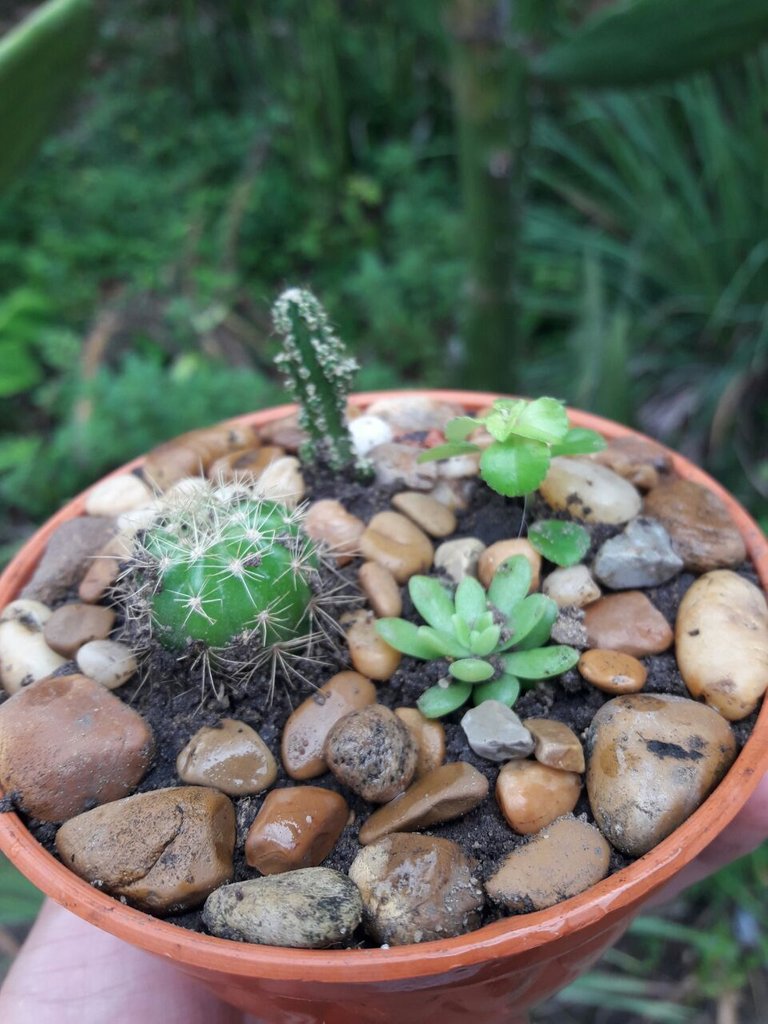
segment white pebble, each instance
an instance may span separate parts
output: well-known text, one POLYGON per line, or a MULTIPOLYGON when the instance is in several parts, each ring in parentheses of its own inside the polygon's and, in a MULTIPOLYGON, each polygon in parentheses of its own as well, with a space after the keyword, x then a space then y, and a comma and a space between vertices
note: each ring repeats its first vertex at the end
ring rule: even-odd
POLYGON ((119 687, 133 675, 137 667, 137 661, 132 651, 125 645, 113 640, 94 640, 83 645, 77 653, 76 660, 82 673, 110 690, 119 687))
POLYGON ((601 597, 601 591, 586 565, 581 564, 557 569, 544 579, 542 586, 543 593, 556 602, 559 607, 583 607, 595 601, 601 597))
POLYGON ((349 422, 348 428, 356 454, 361 457, 366 456, 371 449, 377 445, 390 442, 393 438, 393 431, 389 424, 379 416, 362 415, 349 422))
POLYGON ((50 610, 39 602, 19 600, 8 606, 3 613, 3 619, 0 623, 0 682, 8 694, 14 694, 25 685, 48 676, 65 663, 66 659, 55 652, 45 642, 42 631, 43 624, 50 614, 50 610))
POLYGON ((106 479, 92 488, 86 497, 85 508, 86 513, 96 516, 114 517, 126 512, 146 506, 152 499, 152 493, 147 485, 133 473, 125 473, 106 479))

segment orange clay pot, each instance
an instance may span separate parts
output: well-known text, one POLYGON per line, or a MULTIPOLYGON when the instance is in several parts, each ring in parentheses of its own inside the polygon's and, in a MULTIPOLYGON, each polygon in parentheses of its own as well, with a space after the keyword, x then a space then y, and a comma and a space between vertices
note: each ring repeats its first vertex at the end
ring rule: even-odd
MULTIPOLYGON (((431 1019, 444 1024, 464 1024, 472 1019, 488 1024, 526 1024, 527 1010, 573 981, 617 941, 644 903, 728 826, 768 768, 768 705, 765 701, 753 733, 731 770, 706 802, 685 823, 647 855, 578 896, 544 911, 504 919, 462 937, 390 949, 310 951, 243 944, 191 932, 123 905, 79 879, 41 847, 13 813, 0 814, 0 848, 35 885, 72 912, 129 943, 173 962, 216 992, 221 999, 269 1024, 418 1024, 431 1019)), ((673 455, 675 468, 684 477, 708 487, 723 500, 741 531, 764 588, 768 591, 768 542, 746 512, 717 483, 685 459, 673 455)), ((15 598, 28 579, 51 533, 60 522, 83 513, 83 494, 64 507, 30 540, 0 579, 0 608, 15 598)), ((597 429, 609 438, 631 435, 633 431, 587 413, 572 412, 572 424, 597 429)), ((431 397, 462 403, 470 412, 489 404, 497 395, 435 390, 431 397)), ((243 418, 260 426, 286 415, 292 408, 284 405, 243 418)), ((364 407, 384 394, 356 395, 355 403, 364 407)))

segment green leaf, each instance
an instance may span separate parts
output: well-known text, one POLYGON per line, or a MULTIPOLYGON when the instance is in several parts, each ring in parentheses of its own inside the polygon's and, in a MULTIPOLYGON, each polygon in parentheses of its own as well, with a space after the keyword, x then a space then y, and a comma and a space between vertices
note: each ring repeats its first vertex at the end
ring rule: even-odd
MULTIPOLYGON (((512 635, 502 648, 502 650, 521 645, 536 629, 536 636, 540 635, 541 631, 537 629, 544 621, 549 623, 549 630, 557 614, 557 604, 543 594, 536 593, 530 595, 516 605, 508 619, 509 626, 512 631, 512 635)), ((535 646, 539 646, 548 639, 549 633, 547 632, 546 638, 535 646)))
POLYGON ((573 648, 563 645, 554 646, 516 652, 509 655, 505 655, 502 659, 506 672, 525 680, 535 680, 553 677, 561 674, 574 666, 579 661, 579 652, 573 648))
POLYGON ((428 643, 432 643, 435 652, 432 657, 443 657, 460 658, 468 656, 471 652, 452 634, 436 630, 429 626, 421 626, 418 631, 421 639, 428 643))
POLYGON ((472 684, 456 681, 446 687, 438 684, 427 689, 417 700, 417 707, 425 717, 432 719, 441 717, 451 713, 464 704, 469 697, 473 689, 472 684))
POLYGON ((590 535, 584 527, 572 521, 542 520, 532 525, 528 531, 528 538, 533 547, 545 558, 559 566, 571 566, 580 562, 586 554, 590 545, 590 535))
POLYGON ((513 707, 520 693, 520 681, 512 675, 504 674, 500 679, 477 685, 473 688, 472 696, 474 705, 478 705, 487 700, 497 700, 509 707, 513 707))
POLYGON ((514 425, 514 435, 551 444, 556 443, 564 439, 568 430, 568 420, 566 411, 562 402, 556 399, 548 397, 542 397, 526 404, 519 414, 514 425))
POLYGON ((446 589, 437 579, 421 575, 415 575, 410 578, 408 586, 410 596, 415 608, 429 625, 440 631, 452 632, 452 617, 454 613, 454 606, 451 597, 446 589))
POLYGON ((526 651, 542 647, 549 640, 552 628, 558 614, 558 607, 555 602, 550 600, 541 618, 524 638, 514 645, 517 651, 526 651))
POLYGON ((481 419, 487 431, 496 441, 505 442, 516 433, 515 425, 520 413, 526 404, 524 399, 496 399, 493 404, 492 410, 481 419))
POLYGON ((757 48, 768 35, 768 5, 762 0, 637 0, 633 3, 610 7, 589 20, 569 39, 553 46, 534 62, 534 72, 541 77, 561 84, 611 87, 648 84, 676 78, 712 67, 728 59, 757 48))
POLYGON ((375 624, 376 632, 393 648, 407 655, 424 660, 431 660, 442 655, 435 655, 434 646, 426 642, 415 625, 400 618, 382 618, 377 620, 375 624))
POLYGON ((522 496, 535 490, 546 476, 550 462, 550 454, 549 447, 540 441, 512 438, 505 442, 494 442, 482 452, 480 463, 480 474, 489 486, 500 494, 510 497, 522 496))
POLYGON ((528 559, 522 555, 515 555, 505 560, 496 570, 487 593, 487 600, 506 617, 510 615, 514 606, 528 594, 532 580, 532 570, 528 559))
POLYGON ((455 456, 473 453, 479 451, 479 446, 469 442, 454 442, 435 446, 426 450, 419 455, 417 459, 417 463, 423 463, 451 458, 455 456))
POLYGON ((496 650, 500 637, 501 630, 499 626, 495 625, 491 625, 480 631, 472 631, 468 645, 471 652, 475 655, 481 657, 486 657, 496 650))
POLYGON ((590 429, 577 427, 570 429, 561 441, 553 445, 551 451, 551 455, 567 455, 590 454, 601 451, 606 447, 605 438, 599 433, 590 429))
POLYGON ((448 442, 464 442, 468 436, 481 425, 477 419, 467 416, 460 416, 451 420, 446 424, 445 431, 445 435, 448 442))
POLYGON ((460 644, 467 648, 468 653, 471 639, 471 635, 472 631, 469 623, 458 614, 454 614, 452 622, 452 634, 460 644))
POLYGON ((453 662, 449 667, 449 672, 452 677, 463 682, 472 683, 482 682, 491 678, 494 674, 494 668, 485 660, 478 658, 465 658, 453 662))
POLYGON ((471 626, 487 611, 486 591, 475 578, 468 576, 463 578, 457 587, 454 600, 456 612, 461 618, 471 626))

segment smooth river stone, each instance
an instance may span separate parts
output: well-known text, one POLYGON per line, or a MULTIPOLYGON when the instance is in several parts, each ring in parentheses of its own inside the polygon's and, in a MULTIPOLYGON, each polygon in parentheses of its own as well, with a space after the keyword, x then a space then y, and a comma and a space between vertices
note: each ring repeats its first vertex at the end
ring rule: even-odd
POLYGON ((673 549, 669 536, 659 521, 643 517, 637 517, 630 522, 621 534, 608 540, 600 547, 593 561, 592 570, 599 581, 614 590, 653 587, 666 582, 683 569, 683 562, 673 549))
POLYGON ((138 664, 134 652, 125 644, 111 640, 92 640, 80 647, 76 655, 76 662, 81 672, 110 690, 120 687, 137 671, 138 664))
POLYGON ((606 596, 584 608, 584 623, 589 647, 616 650, 638 657, 661 653, 669 648, 673 641, 673 631, 662 614, 642 591, 628 591, 606 596))
POLYGON ((489 587, 496 572, 501 564, 509 558, 522 555, 527 559, 531 567, 532 574, 530 592, 538 590, 542 557, 525 537, 498 541, 488 547, 482 552, 478 561, 478 578, 484 587, 489 587))
POLYGON ((217 459, 207 468, 207 478, 219 486, 230 484, 241 484, 249 486, 256 482, 268 466, 286 454, 285 449, 277 445, 265 445, 234 451, 217 459))
POLYGON ((212 787, 229 795, 238 796, 259 793, 273 784, 277 776, 277 766, 274 756, 256 731, 245 723, 224 717, 215 727, 206 726, 197 731, 179 754, 176 761, 176 769, 180 779, 188 784, 212 787))
POLYGON ((660 479, 672 472, 673 465, 670 453, 662 446, 646 438, 627 436, 609 440, 607 447, 593 456, 595 461, 613 470, 641 490, 646 491, 658 485, 660 479))
POLYGON ((108 477, 90 489, 85 499, 85 510, 88 515, 115 517, 125 512, 144 507, 152 502, 154 495, 145 482, 134 473, 124 473, 108 477))
POLYGON ((349 876, 359 889, 363 900, 365 929, 378 944, 399 945, 442 939, 460 935, 478 928, 485 895, 475 876, 476 865, 455 842, 440 838, 403 833, 397 833, 385 837, 360 851, 350 867, 349 876))
POLYGON ((328 734, 324 748, 324 756, 329 769, 342 784, 369 802, 386 803, 404 791, 414 777, 418 754, 416 743, 406 725, 388 708, 379 704, 372 705, 352 712, 334 724, 328 734))
POLYGON ((457 583, 468 576, 477 578, 477 570, 479 559, 485 549, 485 544, 477 538, 467 537, 444 542, 435 551, 434 566, 448 575, 457 583))
POLYGON ((353 711, 374 703, 376 699, 376 689, 369 679, 356 672, 347 671, 336 674, 296 708, 289 717, 284 728, 281 743, 281 759, 287 773, 291 778, 302 781, 317 777, 327 771, 327 765, 322 751, 328 734, 337 721, 353 711))
POLYGON ((700 573, 715 569, 736 567, 746 559, 746 544, 723 502, 707 488, 694 482, 679 479, 661 485, 646 496, 644 504, 645 514, 659 520, 670 535, 673 546, 689 571, 700 573))
POLYGON ((44 553, 32 577, 21 593, 22 598, 35 600, 51 606, 66 597, 71 589, 79 583, 91 563, 95 553, 103 548, 114 532, 115 524, 113 518, 98 516, 81 516, 62 523, 51 536, 44 553))
POLYGON ((391 503, 395 509, 405 515, 430 536, 440 538, 449 536, 456 530, 456 516, 448 507, 429 495, 416 491, 403 491, 393 496, 391 503))
POLYGON ((0 682, 7 693, 13 694, 35 681, 46 677, 66 663, 66 659, 49 647, 44 636, 44 628, 51 614, 50 609, 41 602, 19 599, 6 606, 0 618, 0 682))
POLYGON ((534 751, 534 740, 515 712, 502 702, 494 700, 486 700, 465 713, 460 721, 470 747, 477 755, 486 759, 499 762, 515 758, 524 758, 534 751))
POLYGON ((578 801, 581 790, 581 779, 579 774, 552 768, 534 761, 510 761, 502 767, 497 779, 495 792, 497 803, 506 821, 516 833, 526 835, 535 834, 558 818, 573 811, 578 801))
POLYGON ((321 867, 311 867, 222 886, 208 897, 203 910, 203 922, 212 934, 237 941, 294 948, 323 948, 346 943, 362 921, 363 906, 358 888, 347 876, 338 871, 321 867))
POLYGON ((368 407, 367 414, 381 418, 389 424, 396 436, 410 433, 433 430, 443 430, 449 420, 464 413, 463 408, 459 404, 446 402, 427 396, 407 395, 402 397, 386 397, 378 400, 368 407))
POLYGON ((342 617, 341 622, 344 626, 350 660, 357 672, 370 679, 385 681, 391 678, 398 667, 402 657, 401 653, 385 641, 376 630, 376 618, 372 610, 360 609, 342 617))
POLYGON ((576 733, 566 724, 553 719, 539 718, 527 718, 521 723, 531 734, 535 743, 534 757, 541 764, 568 772, 584 773, 585 768, 585 759, 582 745, 576 733))
POLYGON ((565 899, 578 895, 607 876, 609 870, 611 853, 609 844, 595 827, 577 818, 566 816, 558 819, 524 845, 513 850, 505 859, 497 871, 485 884, 487 895, 509 913, 525 913, 548 908, 565 899))
POLYGON ((199 787, 175 787, 135 795, 83 813, 65 823, 56 834, 56 848, 63 862, 78 875, 115 896, 124 898, 140 908, 156 914, 179 912, 197 906, 214 890, 232 878, 235 837, 235 812, 231 801, 218 791, 199 787))
POLYGON ((373 467, 377 483, 383 486, 402 485, 410 489, 429 491, 433 488, 437 480, 438 472, 436 462, 419 463, 418 459, 422 451, 420 447, 405 443, 392 442, 377 445, 368 451, 368 459, 373 467))
POLYGON ((361 458, 367 456, 371 449, 381 444, 389 443, 393 438, 394 434, 389 424, 380 417, 365 414, 349 420, 347 426, 355 452, 361 458))
POLYGON ((302 525, 308 536, 328 549, 331 554, 335 555, 338 565, 346 565, 359 551, 359 540, 365 528, 363 521, 350 513, 339 501, 332 499, 323 499, 310 504, 302 525))
POLYGON ((366 559, 374 561, 388 569, 400 584, 406 583, 412 575, 426 571, 432 566, 434 550, 431 542, 425 533, 411 520, 398 512, 385 511, 376 514, 370 521, 360 540, 360 551, 366 559))
POLYGON ((167 490, 171 485, 184 478, 198 476, 217 459, 232 451, 251 447, 258 437, 254 427, 229 424, 194 430, 162 443, 150 451, 145 460, 142 469, 144 479, 155 489, 162 491, 167 490))
POLYGON ((124 797, 132 791, 147 771, 154 751, 154 740, 150 727, 142 717, 99 684, 81 674, 42 679, 21 690, 0 706, 0 784, 6 793, 13 793, 15 803, 27 813, 44 821, 63 821, 91 807, 124 797))
POLYGON ((295 509, 306 493, 306 488, 299 459, 293 456, 286 455, 273 461, 263 470, 255 484, 253 489, 256 496, 283 504, 290 509, 295 509))
POLYGON ((598 711, 591 724, 587 738, 588 761, 587 788, 592 810, 600 830, 618 850, 636 858, 645 854, 685 821, 700 805, 728 770, 736 755, 736 742, 730 726, 718 712, 687 698, 657 694, 637 694, 613 698, 598 711))
POLYGON ((552 459, 549 471, 539 490, 543 498, 553 509, 567 511, 573 518, 587 522, 619 525, 628 522, 640 513, 642 504, 640 495, 634 486, 613 471, 590 460, 582 460, 561 456, 552 459))
POLYGON ((361 827, 358 838, 361 845, 367 845, 390 833, 414 831, 463 816, 483 802, 488 795, 489 785, 487 778, 471 765, 465 762, 452 762, 437 768, 418 779, 399 797, 374 812, 361 827))
POLYGON ((714 570, 697 579, 684 596, 678 611, 676 626, 676 656, 682 677, 693 696, 702 699, 729 720, 740 720, 752 712, 768 687, 768 607, 764 595, 754 584, 729 570, 714 570))
POLYGON ((542 592, 556 602, 559 608, 572 607, 584 607, 600 598, 601 590, 586 565, 580 564, 574 566, 556 569, 545 578, 542 583, 542 592))
POLYGON ((579 661, 578 669, 583 678, 601 691, 615 696, 639 692, 643 687, 647 678, 647 668, 636 658, 620 651, 600 649, 592 649, 584 652, 579 661))
POLYGON ((68 658, 72 658, 79 648, 89 641, 105 639, 109 635, 115 620, 115 613, 111 608, 83 603, 69 603, 61 606, 52 613, 44 627, 44 637, 49 646, 58 653, 68 658))
POLYGON ((134 532, 130 531, 113 536, 92 558, 78 587, 78 595, 81 601, 88 603, 94 603, 101 600, 117 580, 120 574, 122 562, 132 555, 134 532))
POLYGON ((246 836, 245 855, 248 865, 266 875, 279 873, 319 865, 333 850, 348 820, 350 807, 339 793, 316 786, 297 786, 275 789, 267 795, 246 836))
POLYGON ((402 597, 400 588, 391 572, 376 562, 369 561, 362 564, 358 571, 358 579, 362 590, 377 617, 399 617, 402 612, 402 597))
POLYGON ((395 708, 395 714, 407 727, 417 747, 417 761, 415 777, 418 778, 438 767, 444 762, 446 745, 444 727, 438 720, 426 718, 417 708, 409 707, 395 708))

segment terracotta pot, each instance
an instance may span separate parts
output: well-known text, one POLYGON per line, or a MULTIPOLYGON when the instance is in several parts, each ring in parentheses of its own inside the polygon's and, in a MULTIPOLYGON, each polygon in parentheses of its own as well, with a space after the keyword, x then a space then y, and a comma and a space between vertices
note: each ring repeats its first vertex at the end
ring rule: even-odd
MULTIPOLYGON (((505 919, 461 937, 407 947, 338 951, 309 951, 249 945, 193 933, 120 904, 76 877, 39 845, 14 814, 0 814, 0 849, 37 887, 77 915, 133 945, 167 959, 215 990, 220 998, 270 1024, 418 1024, 431 1018, 449 1024, 480 1020, 485 1024, 525 1024, 527 1010, 574 980, 614 944, 649 897, 697 856, 733 819, 768 768, 768 704, 764 703, 754 732, 725 779, 688 821, 647 855, 577 897, 544 911, 505 919)), ((746 512, 715 481, 683 458, 673 454, 675 467, 682 476, 708 487, 724 501, 742 533, 764 588, 768 590, 768 543, 746 512)), ((83 512, 83 494, 63 508, 27 544, 0 579, 0 607, 13 600, 28 579, 51 533, 59 523, 83 512)), ((572 411, 572 423, 599 430, 609 438, 630 435, 633 431, 592 415, 572 411)), ((433 397, 461 402, 468 410, 478 410, 498 395, 439 391, 433 397)), ((291 407, 283 406, 242 418, 260 426, 285 415, 291 407)), ((366 406, 382 394, 356 395, 356 403, 366 406)))

